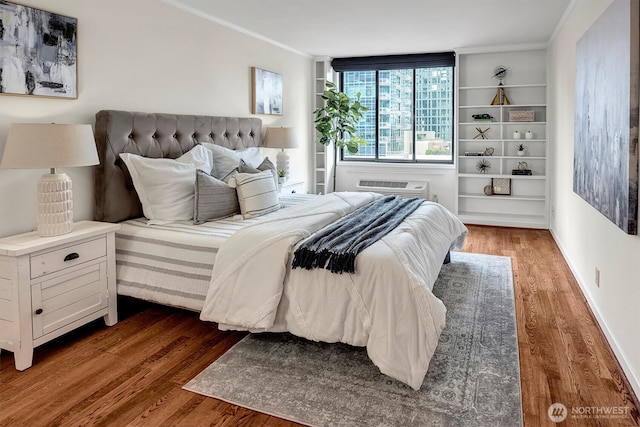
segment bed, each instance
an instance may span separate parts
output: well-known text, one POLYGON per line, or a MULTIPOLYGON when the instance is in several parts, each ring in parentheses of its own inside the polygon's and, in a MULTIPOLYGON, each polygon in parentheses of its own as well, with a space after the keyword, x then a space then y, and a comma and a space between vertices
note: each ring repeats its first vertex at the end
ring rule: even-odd
MULTIPOLYGON (((369 358, 384 373, 419 390, 445 322, 446 307, 430 292, 449 249, 461 246, 467 230, 455 216, 438 204, 424 201, 393 230, 357 255, 355 272, 338 274, 325 269, 291 268, 294 252, 307 238, 335 221, 379 199, 381 195, 373 193, 334 193, 323 196, 305 195, 279 196, 278 204, 287 208, 242 217, 237 215, 196 224, 191 220, 155 221, 145 217, 149 196, 136 184, 143 175, 123 159, 138 157, 179 161, 203 145, 214 151, 214 164, 218 146, 243 154, 261 148, 261 121, 256 118, 243 118, 158 114, 105 110, 96 114, 96 141, 101 163, 96 169, 95 216, 97 220, 122 223, 116 238, 118 294, 198 311, 202 320, 218 323, 220 328, 256 332, 288 332, 313 340, 344 343, 366 347, 369 358)), ((259 177, 266 183, 269 172, 253 170, 238 176, 238 197, 242 202, 240 177, 259 177)), ((172 199, 163 195, 152 200, 172 199)))

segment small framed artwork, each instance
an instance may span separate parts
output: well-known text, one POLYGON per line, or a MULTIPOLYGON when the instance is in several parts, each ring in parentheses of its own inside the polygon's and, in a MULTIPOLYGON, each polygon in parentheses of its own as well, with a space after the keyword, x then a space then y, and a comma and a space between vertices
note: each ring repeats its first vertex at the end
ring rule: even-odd
POLYGON ((493 195, 511 195, 511 178, 492 178, 492 185, 491 183, 492 190, 493 195))
POLYGON ((4 47, 0 56, 0 94, 55 97, 71 99, 77 99, 77 19, 6 1, 0 1, 0 47, 4 47))
POLYGON ((252 114, 283 115, 283 78, 281 74, 276 73, 254 67, 251 68, 252 91, 252 114))

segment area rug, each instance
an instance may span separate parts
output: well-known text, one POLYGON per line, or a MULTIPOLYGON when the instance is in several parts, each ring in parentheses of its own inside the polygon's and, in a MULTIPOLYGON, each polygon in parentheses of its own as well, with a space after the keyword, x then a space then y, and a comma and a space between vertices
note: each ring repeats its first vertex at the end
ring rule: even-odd
POLYGON ((341 344, 316 343, 287 334, 252 334, 242 340, 186 385, 185 389, 247 408, 310 426, 450 426, 461 427, 498 426, 513 427, 522 425, 521 397, 511 258, 452 252, 452 263, 444 265, 434 288, 434 294, 443 300, 447 308, 447 322, 421 388, 417 391, 380 373, 367 356, 365 349, 341 344))

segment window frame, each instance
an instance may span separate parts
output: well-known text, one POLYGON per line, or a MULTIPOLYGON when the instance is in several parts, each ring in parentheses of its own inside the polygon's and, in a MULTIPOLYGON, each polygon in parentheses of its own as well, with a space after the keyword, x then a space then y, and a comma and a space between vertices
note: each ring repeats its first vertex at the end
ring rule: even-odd
POLYGON ((350 156, 345 157, 345 152, 341 148, 339 158, 341 162, 362 163, 412 164, 429 165, 444 165, 451 166, 455 164, 456 111, 455 100, 456 77, 455 66, 455 53, 450 52, 443 53, 382 56, 372 57, 337 58, 332 61, 332 65, 339 75, 339 88, 344 92, 344 82, 345 72, 375 71, 375 107, 376 111, 375 118, 375 157, 358 158, 350 156), (450 116, 451 120, 451 151, 450 158, 443 160, 418 159, 416 155, 417 119, 417 95, 416 91, 417 83, 416 77, 418 69, 444 68, 445 66, 451 68, 451 78, 450 82, 451 98, 450 116), (412 69, 412 159, 396 159, 380 157, 379 129, 380 93, 380 71, 399 70, 402 69, 412 69))

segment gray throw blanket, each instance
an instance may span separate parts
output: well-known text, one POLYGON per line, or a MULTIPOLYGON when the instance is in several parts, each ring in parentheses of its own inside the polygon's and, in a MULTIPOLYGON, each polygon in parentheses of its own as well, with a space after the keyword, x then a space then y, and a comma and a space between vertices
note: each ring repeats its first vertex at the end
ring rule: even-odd
POLYGON ((360 208, 336 222, 319 231, 305 240, 294 253, 293 268, 301 267, 307 269, 324 268, 334 273, 355 273, 355 257, 363 250, 380 239, 396 227, 419 206, 423 203, 423 199, 413 198, 409 199, 398 196, 385 196, 360 208))

